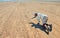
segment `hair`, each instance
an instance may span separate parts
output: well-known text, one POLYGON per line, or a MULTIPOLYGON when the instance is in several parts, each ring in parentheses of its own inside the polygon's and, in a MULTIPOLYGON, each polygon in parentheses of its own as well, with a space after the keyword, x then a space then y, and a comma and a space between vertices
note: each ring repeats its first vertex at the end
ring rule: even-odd
POLYGON ((37 13, 35 13, 35 16, 37 16, 37 13))

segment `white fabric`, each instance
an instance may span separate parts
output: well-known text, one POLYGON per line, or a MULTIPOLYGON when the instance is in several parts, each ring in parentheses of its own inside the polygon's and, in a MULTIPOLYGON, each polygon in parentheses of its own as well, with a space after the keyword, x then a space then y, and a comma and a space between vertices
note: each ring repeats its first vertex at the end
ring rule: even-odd
POLYGON ((43 24, 48 22, 45 21, 47 20, 45 19, 48 18, 48 16, 44 14, 38 13, 37 12, 38 17, 37 15, 38 22, 40 22, 40 18, 42 20, 43 24), (45 18, 44 19, 44 17, 45 17, 45 18))

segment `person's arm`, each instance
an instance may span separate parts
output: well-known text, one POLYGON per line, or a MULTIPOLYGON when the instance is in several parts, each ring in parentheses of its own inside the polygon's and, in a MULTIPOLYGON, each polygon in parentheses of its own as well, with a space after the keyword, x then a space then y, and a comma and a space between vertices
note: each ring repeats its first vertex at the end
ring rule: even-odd
POLYGON ((36 18, 38 16, 34 16, 32 19, 36 18))
POLYGON ((32 19, 36 18, 37 17, 37 13, 35 13, 33 18, 32 19))

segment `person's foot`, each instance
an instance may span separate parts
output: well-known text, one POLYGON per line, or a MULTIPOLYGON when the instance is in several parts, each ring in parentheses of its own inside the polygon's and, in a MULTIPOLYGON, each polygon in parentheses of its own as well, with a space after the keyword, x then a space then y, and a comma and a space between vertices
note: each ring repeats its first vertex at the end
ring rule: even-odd
POLYGON ((39 24, 41 23, 36 23, 39 24))

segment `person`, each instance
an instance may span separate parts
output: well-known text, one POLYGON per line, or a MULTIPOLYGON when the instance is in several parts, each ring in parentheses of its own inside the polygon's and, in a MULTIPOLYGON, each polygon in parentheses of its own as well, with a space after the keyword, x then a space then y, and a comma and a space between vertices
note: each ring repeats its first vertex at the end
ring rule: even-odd
POLYGON ((32 19, 36 18, 37 16, 38 24, 40 23, 40 18, 42 21, 43 26, 48 25, 47 23, 48 19, 48 16, 44 14, 35 12, 34 15, 34 17, 32 19))
POLYGON ((38 24, 40 23, 40 18, 42 20, 43 28, 45 29, 46 28, 45 32, 48 34, 49 34, 49 31, 52 31, 52 24, 48 24, 47 22, 48 20, 48 16, 42 13, 35 12, 34 15, 34 17, 32 19, 36 18, 37 16, 38 24))

